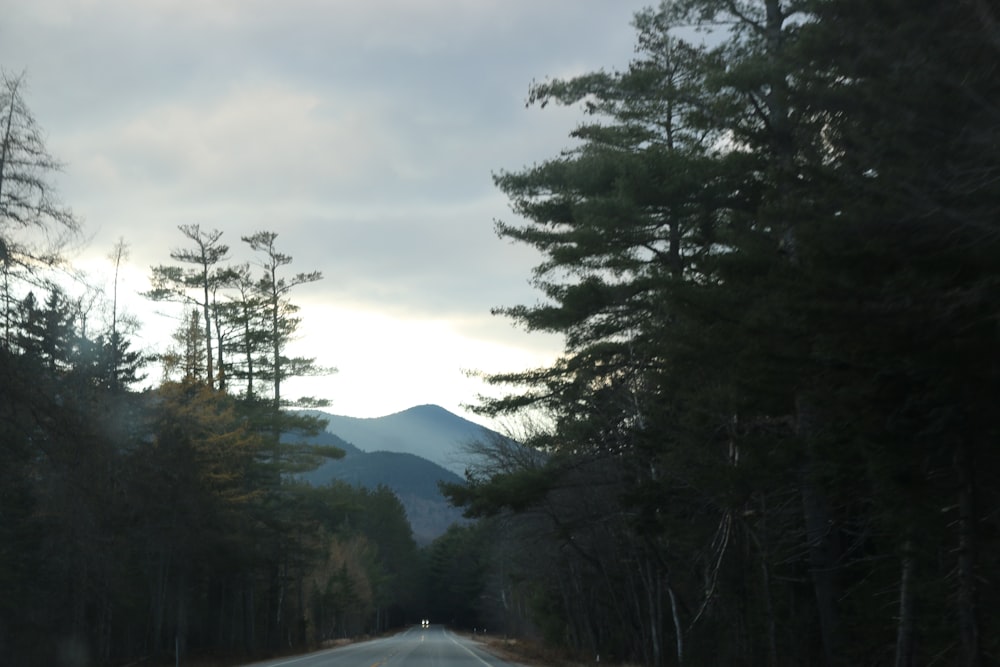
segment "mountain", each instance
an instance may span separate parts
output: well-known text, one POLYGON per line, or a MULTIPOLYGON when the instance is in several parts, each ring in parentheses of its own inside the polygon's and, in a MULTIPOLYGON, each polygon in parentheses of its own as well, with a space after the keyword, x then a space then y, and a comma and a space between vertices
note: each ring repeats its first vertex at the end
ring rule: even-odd
POLYGON ((468 442, 496 436, 494 432, 435 405, 421 405, 393 414, 377 418, 358 418, 314 412, 328 421, 327 431, 336 435, 366 452, 382 451, 412 454, 426 459, 463 477, 468 456, 463 454, 462 446, 468 442))
POLYGON ((463 469, 461 445, 471 440, 489 436, 491 431, 436 406, 426 404, 384 417, 367 419, 309 412, 328 420, 327 431, 307 440, 318 445, 332 445, 345 450, 345 458, 338 460, 327 460, 314 471, 301 475, 302 479, 313 485, 324 485, 335 479, 370 489, 384 484, 394 491, 404 506, 416 540, 421 544, 426 544, 445 532, 449 526, 462 520, 460 509, 452 508, 439 492, 438 481, 461 482, 463 469))

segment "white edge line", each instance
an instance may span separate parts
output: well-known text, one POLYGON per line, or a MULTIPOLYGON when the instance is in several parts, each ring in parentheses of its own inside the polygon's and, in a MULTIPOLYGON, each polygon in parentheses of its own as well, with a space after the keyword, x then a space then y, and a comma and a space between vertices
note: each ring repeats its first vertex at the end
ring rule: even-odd
POLYGON ((457 646, 467 651, 471 655, 484 665, 488 667, 494 667, 491 663, 487 662, 469 648, 455 640, 454 636, 450 633, 448 633, 449 639, 457 646))

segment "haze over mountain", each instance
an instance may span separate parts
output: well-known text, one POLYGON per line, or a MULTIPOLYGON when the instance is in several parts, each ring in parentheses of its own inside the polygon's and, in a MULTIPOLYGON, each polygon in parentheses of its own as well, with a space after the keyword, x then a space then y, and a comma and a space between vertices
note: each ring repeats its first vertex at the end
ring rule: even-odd
POLYGON ((421 405, 400 412, 377 418, 360 418, 320 413, 328 422, 327 430, 366 452, 384 451, 412 454, 426 459, 463 477, 468 457, 462 450, 462 446, 471 441, 483 439, 496 434, 488 429, 452 413, 436 405, 421 405))
POLYGON ((326 460, 318 469, 302 475, 302 479, 314 485, 322 485, 336 479, 369 489, 387 485, 400 498, 418 543, 426 544, 445 532, 454 522, 462 520, 461 512, 448 504, 438 489, 438 481, 461 482, 465 466, 462 444, 496 434, 435 405, 424 405, 379 418, 358 418, 312 412, 328 420, 327 431, 308 440, 318 445, 333 445, 345 450, 345 458, 338 460, 326 460))

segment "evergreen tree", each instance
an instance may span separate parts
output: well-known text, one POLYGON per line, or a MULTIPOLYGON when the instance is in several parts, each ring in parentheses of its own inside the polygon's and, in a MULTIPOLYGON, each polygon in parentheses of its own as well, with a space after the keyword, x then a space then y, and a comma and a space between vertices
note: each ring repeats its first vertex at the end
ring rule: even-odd
POLYGON ((496 180, 527 225, 497 225, 501 236, 530 244, 546 257, 534 274, 547 302, 498 310, 529 328, 565 334, 567 354, 552 367, 491 377, 524 389, 482 407, 492 415, 539 406, 554 417, 553 431, 528 441, 549 455, 543 466, 520 465, 448 492, 474 515, 512 509, 516 516, 549 516, 563 569, 576 573, 562 588, 550 588, 543 608, 565 614, 574 646, 600 641, 590 628, 614 627, 643 639, 618 643, 648 665, 669 662, 661 637, 671 632, 676 662, 853 664, 876 655, 895 655, 896 665, 917 663, 952 645, 963 664, 981 664, 994 649, 983 645, 982 601, 996 595, 982 576, 981 548, 998 534, 982 508, 998 466, 985 442, 996 429, 987 409, 998 385, 992 357, 996 332, 988 298, 996 278, 992 224, 997 178, 989 149, 996 132, 995 39, 982 3, 969 2, 912 12, 893 2, 720 2, 689 0, 638 15, 639 56, 625 73, 601 73, 536 85, 531 99, 581 104, 592 117, 573 134, 581 143, 558 158, 496 180), (571 590, 596 590, 589 568, 613 581, 598 599, 559 605, 571 590), (916 613, 932 600, 955 611, 951 629, 916 613), (898 593, 898 620, 870 606, 871 596, 890 589, 898 593), (710 33, 704 44, 677 46, 680 25, 698 25, 710 33), (580 610, 594 604, 613 608, 632 591, 648 591, 606 619, 580 610), (582 489, 608 488, 601 510, 588 518, 582 489), (606 523, 625 527, 616 535, 587 535, 580 527, 606 523), (942 569, 941 540, 955 549, 954 574, 942 569), (638 621, 620 610, 646 606, 638 621), (917 649, 916 636, 936 637, 917 649), (595 464, 604 476, 586 476, 595 464))
POLYGON ((148 357, 139 351, 131 349, 132 342, 118 331, 113 331, 107 336, 100 336, 90 345, 93 362, 92 372, 95 380, 101 387, 112 393, 120 393, 128 390, 146 378, 143 368, 148 362, 148 357))
MULTIPOLYGON (((293 261, 291 257, 279 251, 275 245, 277 232, 261 231, 242 239, 261 257, 257 265, 263 270, 257 284, 257 291, 265 317, 265 333, 269 353, 257 375, 271 379, 272 387, 271 399, 276 410, 292 403, 282 397, 282 385, 287 378, 330 372, 317 366, 314 359, 285 357, 287 347, 293 338, 301 320, 294 315, 299 309, 287 297, 295 287, 322 279, 322 274, 317 271, 296 274, 290 277, 280 276, 280 269, 293 261)), ((306 399, 294 403, 302 407, 319 407, 324 404, 306 399)))
POLYGON ((212 327, 217 306, 216 292, 227 282, 227 272, 216 265, 228 258, 229 248, 220 241, 223 232, 218 230, 202 231, 199 224, 177 226, 183 235, 195 245, 190 249, 175 249, 170 252, 171 259, 186 264, 194 265, 194 269, 176 265, 161 265, 152 268, 151 290, 145 295, 155 301, 177 301, 197 307, 200 311, 202 320, 205 372, 205 381, 211 386, 217 386, 217 382, 223 382, 215 376, 212 327))
POLYGON ((857 422, 850 435, 859 461, 865 461, 874 509, 873 528, 894 550, 894 585, 899 599, 895 641, 896 664, 920 664, 935 651, 916 637, 930 637, 941 652, 957 639, 957 649, 950 653, 955 664, 987 664, 998 649, 980 609, 997 596, 997 588, 983 584, 981 548, 996 543, 997 525, 986 520, 999 464, 987 442, 997 430, 991 406, 999 385, 995 362, 996 322, 989 317, 998 256, 995 229, 998 167, 985 146, 996 143, 1000 87, 997 82, 995 24, 979 2, 918 4, 841 2, 823 4, 818 11, 825 31, 810 30, 807 55, 819 65, 809 88, 811 102, 825 114, 831 149, 838 157, 823 197, 829 215, 817 223, 803 254, 815 273, 844 297, 819 325, 818 346, 837 385, 853 388, 837 394, 837 407, 857 422), (954 551, 953 572, 941 570, 943 543, 954 551), (950 608, 954 621, 939 624, 933 606, 950 608))
POLYGON ((227 365, 222 369, 227 379, 227 386, 244 387, 242 393, 248 400, 255 400, 259 392, 260 368, 266 366, 263 358, 272 351, 268 343, 267 318, 262 297, 257 288, 257 281, 253 278, 249 263, 230 268, 227 287, 235 293, 219 306, 220 323, 218 327, 221 348, 226 353, 227 365))

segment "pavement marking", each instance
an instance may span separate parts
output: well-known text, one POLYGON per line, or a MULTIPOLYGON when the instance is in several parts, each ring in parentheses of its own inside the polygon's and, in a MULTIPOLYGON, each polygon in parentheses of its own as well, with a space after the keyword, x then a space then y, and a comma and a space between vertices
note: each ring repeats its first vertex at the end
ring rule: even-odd
MULTIPOLYGON (((308 655, 297 658, 283 662, 277 663, 270 663, 267 667, 281 667, 285 665, 288 665, 308 659, 317 657, 318 653, 313 653, 308 655)), ((319 653, 322 654, 323 652, 319 653)))
POLYGON ((449 634, 448 636, 450 640, 456 645, 463 649, 469 653, 481 663, 487 667, 494 667, 491 663, 487 662, 474 652, 466 646, 460 643, 454 639, 454 637, 449 634))
MULTIPOLYGON (((356 648, 368 642, 358 642, 356 643, 315 652, 286 661, 275 663, 265 663, 267 667, 281 667, 324 655, 338 651, 356 648)), ((373 663, 372 667, 376 667, 386 661, 384 660, 373 663)))

